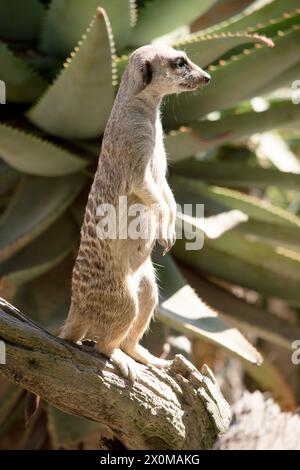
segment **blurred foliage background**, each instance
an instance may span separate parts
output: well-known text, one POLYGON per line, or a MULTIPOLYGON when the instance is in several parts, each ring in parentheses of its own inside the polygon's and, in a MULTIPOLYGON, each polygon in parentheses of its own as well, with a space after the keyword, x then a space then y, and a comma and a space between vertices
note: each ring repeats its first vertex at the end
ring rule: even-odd
MULTIPOLYGON (((185 51, 193 61, 209 71, 212 77, 211 86, 200 92, 165 99, 163 111, 166 149, 169 156, 169 180, 179 203, 205 204, 205 222, 190 218, 190 229, 205 233, 204 249, 197 251, 185 251, 185 240, 178 240, 170 255, 164 258, 155 252, 154 260, 158 269, 161 299, 156 318, 145 341, 154 353, 172 357, 177 352, 184 354, 200 367, 204 361, 213 367, 226 398, 231 402, 239 398, 244 389, 258 388, 271 394, 284 410, 295 410, 300 403, 300 368, 291 363, 292 342, 300 337, 299 315, 300 295, 300 107, 295 80, 300 79, 300 6, 298 0, 84 0, 0 0, 0 79, 6 83, 7 104, 1 105, 0 140, 0 294, 54 334, 67 314, 70 298, 71 273, 78 246, 80 225, 101 146, 101 138, 128 55, 136 47, 155 41, 163 42, 185 51), (99 4, 104 10, 96 14, 99 4)), ((46 404, 27 429, 23 428, 24 391, 0 379, 0 448, 56 448, 79 449, 98 448, 99 424, 64 414, 46 404)))

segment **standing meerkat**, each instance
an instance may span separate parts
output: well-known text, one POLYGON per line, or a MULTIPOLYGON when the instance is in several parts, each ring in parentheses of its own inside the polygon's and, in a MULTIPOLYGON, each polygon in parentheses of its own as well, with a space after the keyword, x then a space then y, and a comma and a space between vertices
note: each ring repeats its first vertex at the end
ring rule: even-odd
POLYGON ((210 81, 210 76, 187 58, 186 54, 165 46, 148 45, 138 49, 131 54, 118 91, 112 111, 105 130, 98 166, 88 199, 81 235, 81 241, 72 279, 72 299, 69 314, 60 334, 61 338, 76 342, 85 338, 96 339, 96 349, 118 366, 124 376, 134 381, 137 375, 137 362, 164 368, 169 363, 154 356, 138 343, 148 326, 158 300, 158 290, 151 258, 151 253, 158 230, 158 240, 166 253, 175 242, 176 203, 166 179, 167 162, 163 142, 163 134, 160 116, 160 104, 165 95, 194 90, 210 81), (145 215, 148 225, 148 236, 144 238, 102 238, 98 236, 99 206, 109 204, 120 210, 120 196, 126 197, 128 208, 139 203, 146 209, 145 215), (159 215, 153 210, 154 206, 159 209, 159 215))

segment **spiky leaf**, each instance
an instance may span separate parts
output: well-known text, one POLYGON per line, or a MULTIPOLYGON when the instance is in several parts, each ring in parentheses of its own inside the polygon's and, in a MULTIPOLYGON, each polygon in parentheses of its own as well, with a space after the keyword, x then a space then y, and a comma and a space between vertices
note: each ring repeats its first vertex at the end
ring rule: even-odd
POLYGON ((267 48, 265 47, 249 49, 241 54, 233 57, 216 67, 209 69, 212 76, 212 82, 202 93, 194 96, 190 93, 179 97, 178 101, 170 99, 166 108, 166 123, 169 128, 176 127, 180 124, 186 124, 212 111, 232 106, 241 100, 250 98, 255 94, 256 90, 269 83, 273 77, 284 72, 286 70, 296 64, 299 60, 298 44, 300 40, 300 25, 296 25, 295 28, 275 38, 274 37, 275 48, 267 48))
POLYGON ((234 47, 244 44, 260 42, 270 47, 273 47, 273 43, 271 39, 265 37, 257 34, 252 34, 244 32, 238 33, 230 33, 208 35, 204 36, 200 34, 194 34, 184 37, 184 39, 174 42, 171 46, 177 49, 183 49, 184 51, 192 61, 200 66, 206 66, 213 62, 234 47))
POLYGON ((46 176, 62 176, 74 173, 86 166, 87 162, 76 155, 48 141, 39 138, 31 134, 24 132, 18 129, 0 123, 0 155, 4 161, 14 168, 21 172, 33 175, 46 176))
POLYGON ((43 52, 47 54, 65 58, 75 46, 86 29, 96 11, 97 7, 101 6, 106 10, 111 24, 113 33, 117 48, 120 50, 124 48, 127 42, 130 31, 130 24, 134 21, 135 9, 134 2, 127 0, 85 0, 83 3, 82 0, 52 0, 49 10, 47 13, 41 36, 40 47, 43 52))
POLYGON ((177 28, 182 25, 190 23, 210 8, 217 0, 187 0, 183 2, 180 0, 165 0, 162 2, 159 0, 152 0, 151 2, 147 2, 138 12, 138 21, 136 26, 134 29, 130 38, 130 45, 137 46, 146 44, 156 37, 161 36, 177 28))
POLYGON ((187 280, 201 297, 204 302, 217 311, 227 320, 235 325, 242 327, 244 331, 250 331, 259 337, 279 346, 290 350, 293 341, 295 337, 299 337, 300 329, 293 325, 288 324, 285 320, 279 318, 265 309, 254 304, 249 303, 245 300, 238 297, 229 291, 203 278, 184 266, 180 266, 184 276, 187 280))
POLYGON ((300 237, 300 218, 285 210, 272 206, 271 204, 261 200, 256 197, 245 194, 235 190, 214 186, 207 186, 194 179, 189 179, 181 177, 172 177, 171 182, 177 187, 192 191, 199 196, 199 201, 203 200, 206 206, 212 201, 211 206, 208 207, 208 215, 218 213, 222 210, 231 209, 241 210, 254 220, 281 226, 293 227, 298 233, 300 237), (213 204, 215 200, 215 205, 213 204))
POLYGON ((266 84, 262 87, 258 88, 255 93, 257 96, 267 94, 273 91, 282 87, 289 87, 294 80, 297 80, 300 75, 300 62, 297 63, 272 79, 266 84))
POLYGON ((70 252, 74 247, 78 232, 77 225, 70 216, 64 215, 36 239, 22 250, 0 265, 0 290, 4 290, 12 291, 21 285, 33 280, 51 269, 63 260, 70 252))
POLYGON ((203 34, 219 33, 229 31, 231 32, 244 31, 252 32, 261 29, 266 26, 269 26, 279 21, 284 18, 284 14, 291 14, 300 7, 298 0, 288 0, 284 1, 280 0, 272 0, 262 6, 258 3, 255 5, 251 5, 242 12, 226 20, 203 31, 203 34))
POLYGON ((57 335, 59 330, 67 316, 70 305, 71 295, 70 289, 71 285, 72 270, 74 265, 74 258, 70 255, 52 269, 41 276, 21 286, 18 290, 14 298, 14 304, 24 311, 29 312, 33 320, 43 327, 57 335))
POLYGON ((256 241, 241 234, 236 230, 224 234, 221 238, 205 241, 203 249, 196 251, 186 251, 184 240, 178 240, 173 250, 180 260, 199 271, 222 279, 228 282, 254 290, 268 296, 287 299, 291 302, 300 303, 299 283, 300 279, 300 258, 299 253, 279 247, 278 249, 266 243, 256 241))
POLYGON ((165 140, 165 145, 167 153, 172 161, 181 160, 194 155, 202 151, 219 145, 228 141, 234 141, 238 139, 252 135, 258 129, 262 132, 272 129, 296 125, 300 122, 300 107, 295 105, 290 101, 272 102, 268 110, 261 112, 250 111, 239 113, 234 110, 219 119, 215 121, 206 120, 192 123, 187 127, 183 127, 166 135, 165 140))
POLYGON ((238 162, 204 161, 199 161, 194 158, 189 160, 176 163, 171 169, 172 173, 176 174, 180 176, 185 176, 205 181, 214 184, 222 186, 231 186, 237 188, 248 188, 250 187, 265 188, 272 185, 281 188, 298 190, 300 186, 300 175, 292 173, 286 173, 273 169, 267 169, 238 162))
POLYGON ((19 176, 17 172, 8 166, 3 162, 0 159, 0 195, 4 194, 7 191, 15 184, 18 179, 19 176))
POLYGON ((21 182, 9 206, 0 221, 0 260, 3 261, 19 251, 39 235, 58 218, 75 198, 79 192, 85 180, 84 176, 78 175, 61 178, 25 177, 21 182))
POLYGON ((260 363, 260 355, 240 333, 234 328, 218 317, 217 312, 204 303, 195 293, 182 276, 176 265, 170 256, 163 257, 165 258, 157 257, 153 260, 158 263, 162 299, 157 311, 156 315, 159 320, 177 330, 194 337, 199 337, 207 341, 212 342, 253 363, 260 363))
POLYGON ((7 101, 22 103, 32 102, 40 96, 47 87, 46 81, 41 77, 22 60, 13 53, 5 44, 0 42, 0 79, 6 83, 6 97, 7 101))
POLYGON ((114 89, 112 83, 112 61, 108 19, 103 9, 99 9, 78 49, 66 63, 65 68, 39 101, 28 113, 29 119, 39 127, 51 134, 61 137, 79 139, 96 137, 103 132, 114 98, 114 89))

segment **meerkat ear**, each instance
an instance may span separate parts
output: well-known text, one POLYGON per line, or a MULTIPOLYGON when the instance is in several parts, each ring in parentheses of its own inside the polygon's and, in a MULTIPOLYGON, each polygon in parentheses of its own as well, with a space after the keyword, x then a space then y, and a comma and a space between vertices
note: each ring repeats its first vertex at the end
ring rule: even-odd
POLYGON ((150 61, 147 60, 142 64, 141 69, 143 84, 143 88, 144 88, 151 82, 152 78, 152 70, 150 61))

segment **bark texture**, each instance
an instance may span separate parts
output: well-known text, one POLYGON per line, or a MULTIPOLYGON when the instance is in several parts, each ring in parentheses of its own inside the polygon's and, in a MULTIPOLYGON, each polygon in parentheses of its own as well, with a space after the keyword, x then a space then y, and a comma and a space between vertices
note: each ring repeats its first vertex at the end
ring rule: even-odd
POLYGON ((245 392, 242 398, 233 406, 233 418, 230 428, 226 434, 219 439, 213 448, 220 450, 300 450, 300 416, 289 413, 282 413, 279 407, 272 399, 264 397, 262 393, 257 391, 252 394, 245 392))
POLYGON ((178 449, 210 449, 218 437, 228 429, 231 417, 231 412, 229 406, 223 397, 213 375, 207 366, 203 366, 202 374, 182 356, 176 356, 170 368, 166 372, 140 365, 140 373, 138 381, 132 384, 120 376, 119 371, 104 358, 90 348, 80 347, 57 338, 44 330, 4 300, 0 299, 0 339, 6 344, 6 364, 0 366, 0 373, 15 383, 36 394, 64 412, 89 418, 103 424, 104 428, 128 449, 178 449))

